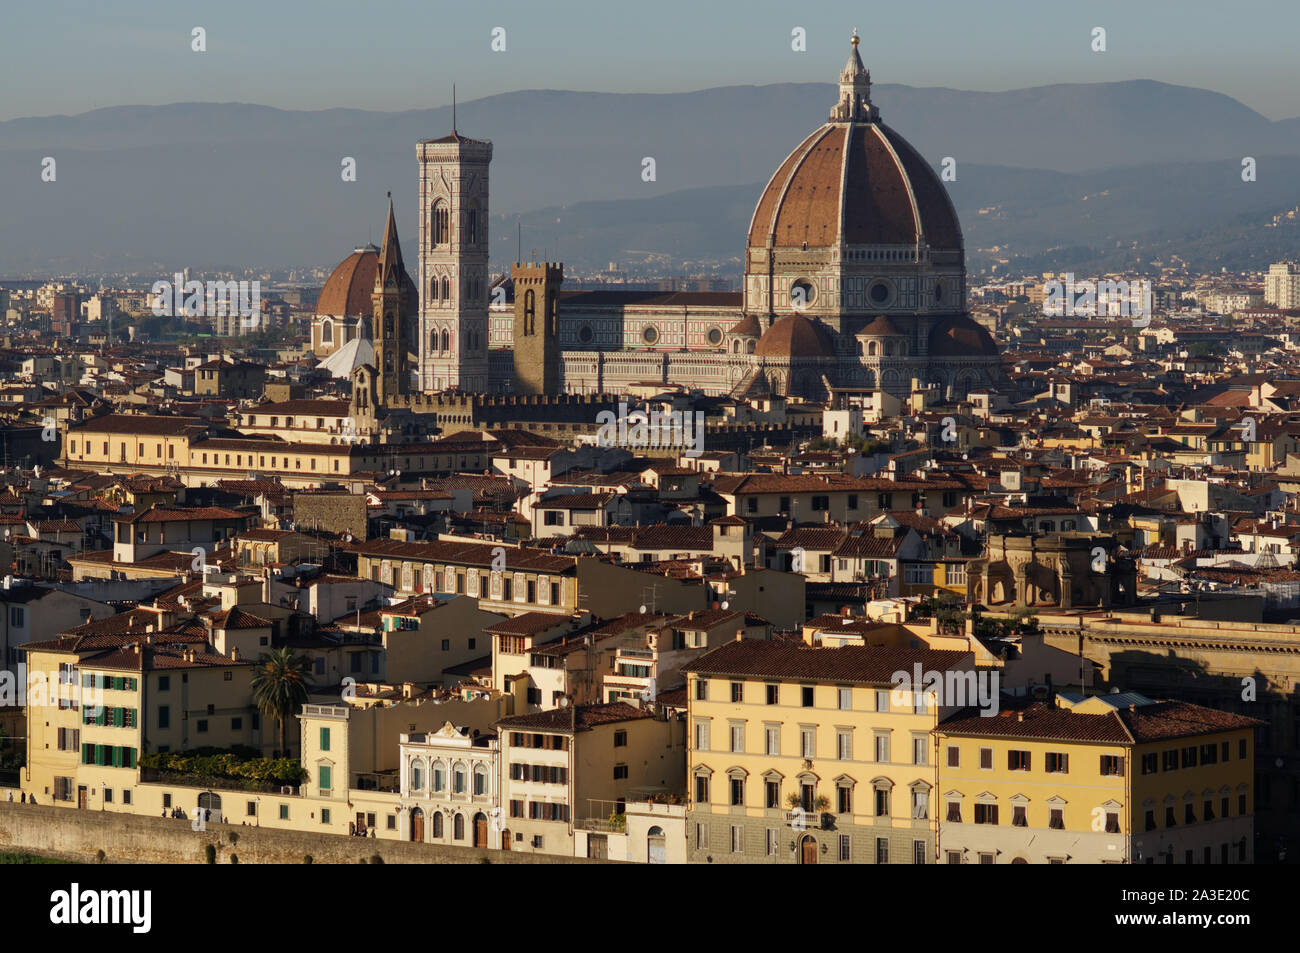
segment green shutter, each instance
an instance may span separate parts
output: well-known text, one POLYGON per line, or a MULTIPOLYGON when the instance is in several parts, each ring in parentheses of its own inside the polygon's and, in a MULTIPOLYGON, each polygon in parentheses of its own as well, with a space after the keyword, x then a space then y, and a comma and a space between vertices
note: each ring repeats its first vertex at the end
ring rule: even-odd
POLYGON ((94 750, 95 746, 87 743, 82 745, 82 765, 88 765, 94 763, 94 750))
POLYGON ((319 789, 323 791, 332 789, 331 780, 331 768, 327 766, 321 766, 319 769, 319 789))
POLYGON ((327 751, 330 749, 330 729, 327 727, 320 727, 320 750, 327 751))

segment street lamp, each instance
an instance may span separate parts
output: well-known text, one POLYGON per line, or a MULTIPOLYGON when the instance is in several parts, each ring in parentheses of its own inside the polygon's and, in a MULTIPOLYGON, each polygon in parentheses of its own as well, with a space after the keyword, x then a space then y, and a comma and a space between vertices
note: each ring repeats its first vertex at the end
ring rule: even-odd
POLYGON ((260 796, 256 796, 254 800, 255 804, 255 826, 260 828, 260 796))

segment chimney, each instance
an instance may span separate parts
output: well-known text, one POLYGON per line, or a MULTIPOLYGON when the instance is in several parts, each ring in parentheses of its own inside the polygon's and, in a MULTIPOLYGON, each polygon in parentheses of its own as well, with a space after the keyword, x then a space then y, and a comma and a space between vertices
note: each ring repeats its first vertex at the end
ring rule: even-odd
POLYGON ((230 656, 232 660, 236 661, 240 661, 240 654, 239 650, 237 646, 232 646, 230 656))
POLYGON ((1020 710, 1017 714, 1017 722, 1024 722, 1024 712, 1020 710))
POLYGON ((742 628, 737 630, 735 638, 735 641, 740 642, 744 637, 744 629, 742 628))

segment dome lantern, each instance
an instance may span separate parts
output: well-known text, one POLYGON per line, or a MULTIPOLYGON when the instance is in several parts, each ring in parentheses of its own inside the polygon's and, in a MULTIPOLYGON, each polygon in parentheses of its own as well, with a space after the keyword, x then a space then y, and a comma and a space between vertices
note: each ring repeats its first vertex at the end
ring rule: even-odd
POLYGON ((840 75, 839 86, 839 98, 829 117, 831 122, 873 122, 879 120, 879 113, 876 107, 871 104, 870 95, 871 80, 869 71, 865 67, 858 51, 860 40, 856 27, 851 38, 852 49, 848 62, 840 75))

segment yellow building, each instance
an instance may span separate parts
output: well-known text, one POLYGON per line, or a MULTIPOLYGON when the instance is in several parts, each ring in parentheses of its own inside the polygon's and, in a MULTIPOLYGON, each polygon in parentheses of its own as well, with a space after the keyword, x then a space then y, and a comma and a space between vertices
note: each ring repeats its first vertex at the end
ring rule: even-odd
POLYGON ((572 706, 507 718, 497 723, 500 749, 503 839, 511 850, 574 856, 576 831, 583 830, 590 856, 608 856, 601 838, 625 829, 627 803, 652 795, 680 794, 684 771, 684 725, 678 718, 620 703, 572 706))
POLYGON ((691 862, 842 863, 933 863, 936 856, 936 817, 933 806, 938 777, 931 733, 941 718, 956 711, 933 691, 900 690, 899 672, 910 678, 919 666, 923 677, 975 674, 971 652, 857 646, 817 647, 798 642, 739 639, 714 649, 686 667, 689 719, 687 836, 691 862))
POLYGON ((1036 702, 989 717, 959 715, 939 725, 939 852, 944 863, 1252 863, 1254 855, 1253 796, 1253 735, 1257 720, 1178 701, 1153 701, 1135 692, 1087 697, 1062 693, 1049 702, 1036 702))
POLYGON ((481 471, 489 464, 489 445, 477 433, 470 439, 456 437, 411 444, 362 444, 353 440, 351 432, 330 434, 330 428, 339 429, 338 417, 313 417, 311 423, 323 420, 324 431, 311 426, 307 440, 298 429, 284 430, 296 439, 286 440, 269 435, 281 431, 270 427, 267 436, 211 437, 209 424, 198 418, 108 414, 68 429, 58 463, 69 468, 152 476, 172 476, 187 485, 206 486, 223 479, 243 480, 251 473, 278 478, 287 487, 310 487, 333 481, 368 482, 377 474, 394 469, 427 472, 481 471), (336 442, 322 442, 327 435, 336 442))
POLYGON ((58 639, 25 645, 30 684, 46 686, 42 691, 28 690, 27 711, 28 763, 22 774, 22 789, 40 803, 106 810, 133 810, 133 794, 141 779, 139 764, 142 754, 203 747, 262 746, 262 724, 251 697, 249 661, 217 654, 200 631, 161 632, 157 613, 138 610, 88 624, 58 639))

